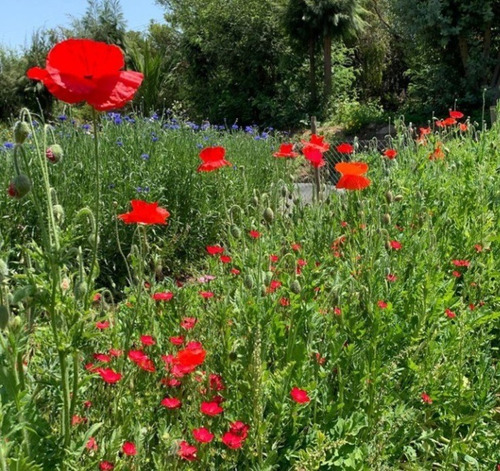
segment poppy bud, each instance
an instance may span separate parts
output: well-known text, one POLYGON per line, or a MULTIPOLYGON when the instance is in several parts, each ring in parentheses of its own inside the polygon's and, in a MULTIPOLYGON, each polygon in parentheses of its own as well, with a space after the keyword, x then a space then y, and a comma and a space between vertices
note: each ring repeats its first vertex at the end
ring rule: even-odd
POLYGON ((253 277, 249 274, 247 274, 244 279, 244 286, 248 289, 252 289, 254 285, 254 281, 253 277))
POLYGON ((31 191, 32 185, 30 178, 24 174, 20 174, 15 177, 11 182, 9 186, 8 191, 9 196, 19 199, 23 198, 27 194, 31 191))
POLYGON ((18 316, 14 316, 10 321, 9 328, 14 332, 15 332, 21 327, 22 323, 22 321, 20 317, 18 316))
POLYGON ((290 287, 290 291, 295 294, 299 294, 300 293, 302 288, 298 280, 294 280, 291 284, 290 287))
POLYGON ((13 135, 14 135, 14 139, 16 144, 23 144, 26 139, 30 133, 30 128, 28 124, 24 121, 17 121, 14 126, 13 135))
POLYGON ((389 190, 386 194, 386 200, 389 204, 393 202, 394 201, 394 197, 393 193, 389 190))
POLYGON ((385 213, 382 218, 383 223, 387 225, 389 225, 391 222, 391 216, 387 213, 385 213))
POLYGON ((397 195, 394 197, 394 201, 398 202, 402 200, 403 200, 403 195, 397 195))
POLYGON ((9 312, 6 306, 2 305, 0 305, 0 330, 5 330, 8 324, 9 320, 9 312))
POLYGON ((260 290, 261 297, 262 297, 266 296, 267 292, 267 289, 265 285, 263 284, 262 283, 260 290))
POLYGON ((257 205, 258 207, 259 201, 259 200, 257 196, 253 196, 251 200, 251 204, 256 207, 257 205))
POLYGON ((2 259, 0 259, 0 283, 2 283, 8 276, 8 267, 6 262, 2 259))
POLYGON ((273 210, 269 207, 267 208, 266 208, 263 214, 263 217, 266 222, 270 224, 273 222, 274 218, 274 214, 273 210))
POLYGON ((235 225, 232 225, 230 229, 231 234, 235 239, 239 239, 241 236, 241 231, 239 227, 235 225))
POLYGON ((46 158, 51 162, 55 164, 59 162, 63 157, 63 152, 62 147, 58 144, 53 144, 47 148, 46 153, 46 158))
POLYGON ((82 280, 75 284, 74 293, 76 299, 80 300, 87 294, 88 290, 87 283, 82 280))
POLYGON ((62 223, 64 221, 64 217, 65 215, 63 207, 60 205, 58 204, 53 206, 53 213, 55 218, 58 223, 62 223))
POLYGON ((391 249, 391 246, 390 241, 387 240, 385 243, 385 246, 388 251, 392 250, 391 249))

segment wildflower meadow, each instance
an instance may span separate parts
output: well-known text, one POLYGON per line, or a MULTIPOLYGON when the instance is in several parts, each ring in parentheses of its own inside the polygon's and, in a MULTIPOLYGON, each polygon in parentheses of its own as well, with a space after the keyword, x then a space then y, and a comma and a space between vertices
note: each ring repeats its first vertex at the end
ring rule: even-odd
POLYGON ((45 67, 30 68, 26 74, 67 106, 52 123, 32 110, 22 109, 10 129, 1 135, 0 169, 0 342, 0 471, 113 470, 305 470, 500 470, 500 224, 500 128, 474 122, 457 109, 420 127, 399 120, 385 149, 330 140, 319 133, 291 136, 273 129, 192 121, 167 113, 140 114, 127 107, 145 78, 140 72, 126 71, 120 48, 84 38, 59 42, 48 54, 45 67), (306 173, 312 183, 312 202, 302 197, 296 183, 306 173), (89 120, 73 116, 73 105, 85 102, 89 120))

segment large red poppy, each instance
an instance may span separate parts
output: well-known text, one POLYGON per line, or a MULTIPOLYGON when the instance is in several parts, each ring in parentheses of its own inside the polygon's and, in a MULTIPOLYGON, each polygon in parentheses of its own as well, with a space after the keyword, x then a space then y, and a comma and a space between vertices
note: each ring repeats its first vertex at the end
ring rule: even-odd
POLYGON ((42 81, 49 91, 57 98, 68 103, 78 103, 84 101, 97 110, 102 111, 120 108, 130 101, 141 84, 143 79, 143 74, 139 72, 120 70, 125 66, 123 51, 117 46, 86 39, 68 39, 57 44, 49 51, 46 61, 46 68, 34 67, 28 70, 27 74, 28 78, 42 81))
POLYGON ((336 170, 341 173, 341 177, 337 183, 336 187, 337 189, 358 190, 363 189, 369 186, 371 182, 367 177, 363 176, 368 170, 369 168, 367 164, 362 162, 340 162, 335 165, 336 170))
POLYGON ((159 224, 163 225, 167 224, 166 219, 171 215, 165 208, 158 207, 158 203, 149 203, 139 200, 131 200, 132 210, 131 212, 119 215, 117 216, 127 224, 131 224, 135 223, 140 224, 159 224))
POLYGON ((318 150, 322 153, 326 152, 329 150, 330 146, 327 142, 324 142, 324 136, 319 136, 315 134, 313 134, 308 142, 303 140, 301 141, 304 146, 304 149, 309 147, 310 148, 314 148, 318 150))
POLYGON ((289 143, 282 143, 278 152, 273 153, 273 156, 279 158, 294 158, 298 156, 299 154, 295 152, 293 152, 293 144, 289 143))
POLYGON ((209 172, 217 169, 224 166, 231 166, 232 164, 224 159, 225 155, 226 149, 220 146, 213 147, 208 147, 202 150, 199 155, 203 163, 197 168, 198 172, 209 172))
POLYGON ((323 166, 327 164, 323 158, 323 154, 318 148, 306 146, 303 150, 304 155, 309 162, 316 168, 322 167, 323 166))

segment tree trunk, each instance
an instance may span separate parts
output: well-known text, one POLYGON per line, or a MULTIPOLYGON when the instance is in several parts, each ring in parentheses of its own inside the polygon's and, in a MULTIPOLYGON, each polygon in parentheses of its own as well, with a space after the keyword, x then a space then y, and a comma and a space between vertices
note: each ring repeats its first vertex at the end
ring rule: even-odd
POLYGON ((310 111, 315 113, 317 105, 317 96, 318 98, 316 79, 316 71, 315 48, 315 40, 311 37, 309 40, 309 46, 308 44, 309 52, 309 74, 310 96, 310 111))
POLYGON ((461 59, 464 71, 467 75, 467 69, 469 57, 469 50, 466 37, 462 34, 460 34, 458 38, 458 42, 461 59))
POLYGON ((332 90, 332 37, 329 35, 325 35, 323 42, 324 66, 324 95, 325 105, 329 104, 330 97, 332 90))

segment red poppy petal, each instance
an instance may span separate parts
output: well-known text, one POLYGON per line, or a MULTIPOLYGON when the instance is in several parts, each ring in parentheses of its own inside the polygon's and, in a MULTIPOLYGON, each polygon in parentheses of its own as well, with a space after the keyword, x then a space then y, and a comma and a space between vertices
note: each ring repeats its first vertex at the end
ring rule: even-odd
POLYGON ((340 162, 335 165, 335 169, 339 172, 344 175, 361 175, 367 172, 369 167, 366 163, 362 162, 340 162))
POLYGON ((358 190, 364 189, 370 185, 371 181, 367 178, 363 176, 350 174, 348 175, 343 175, 339 180, 336 186, 337 189, 358 190))
POLYGON ((224 160, 225 152, 226 152, 224 148, 220 146, 216 146, 218 147, 209 147, 202 150, 199 155, 203 162, 215 162, 220 160, 224 160))
POLYGON ((47 75, 48 75, 46 70, 39 67, 32 67, 34 68, 30 68, 27 72, 27 77, 34 80, 40 80, 42 81, 46 79, 47 75))
POLYGON ((144 76, 141 72, 127 71, 122 71, 117 75, 105 76, 96 81, 96 87, 87 98, 88 103, 99 111, 104 111, 123 107, 128 102, 132 99, 137 90, 141 84, 144 76))

